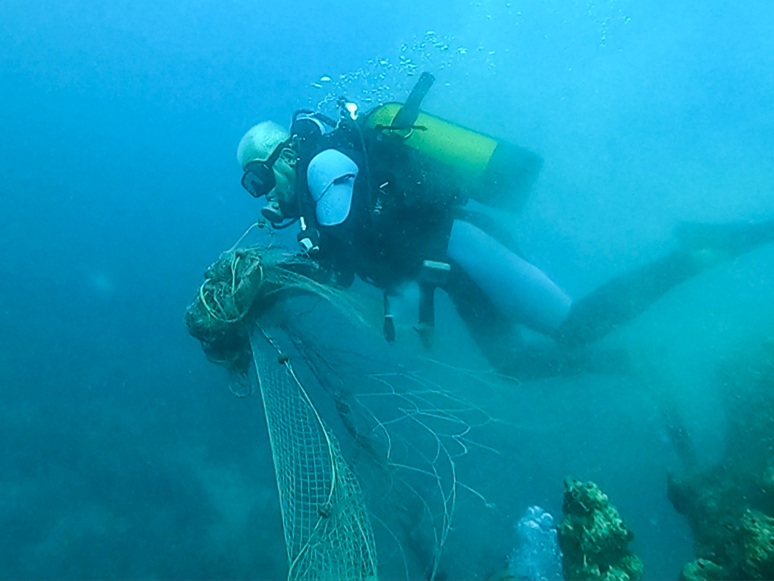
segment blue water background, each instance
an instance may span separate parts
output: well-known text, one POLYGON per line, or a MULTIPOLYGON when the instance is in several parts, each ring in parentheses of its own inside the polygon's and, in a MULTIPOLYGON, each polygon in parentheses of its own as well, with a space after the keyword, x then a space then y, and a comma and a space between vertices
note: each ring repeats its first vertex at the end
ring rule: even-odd
MULTIPOLYGON (((545 167, 523 214, 511 220, 526 255, 574 298, 674 247, 672 230, 681 220, 757 220, 774 217, 774 106, 774 5, 764 0, 746 2, 518 1, 385 2, 113 1, 4 0, 0 5, 0 312, 0 385, 2 401, 0 468, 0 576, 23 578, 278 578, 286 571, 273 471, 259 407, 231 397, 223 372, 207 362, 183 326, 182 314, 202 279, 203 270, 258 217, 258 206, 240 189, 235 150, 242 133, 263 118, 286 122, 293 110, 343 91, 353 99, 405 97, 418 71, 429 70, 438 77, 424 107, 442 117, 533 149, 545 158, 545 167)), ((769 245, 713 270, 677 289, 606 342, 629 350, 639 363, 638 379, 597 376, 542 381, 467 394, 511 425, 501 429, 502 455, 470 458, 464 466, 497 500, 501 530, 476 530, 474 503, 456 541, 469 550, 468 568, 450 569, 450 575, 489 575, 504 565, 515 523, 525 508, 537 503, 558 514, 564 476, 593 479, 610 495, 635 533, 634 550, 644 559, 648 578, 674 578, 692 555, 690 531, 666 500, 666 473, 680 466, 663 428, 662 406, 678 408, 708 462, 717 457, 723 441, 723 407, 712 369, 740 342, 773 332, 774 249, 769 245)), ((440 299, 438 357, 483 369, 483 363, 446 300, 440 299)))

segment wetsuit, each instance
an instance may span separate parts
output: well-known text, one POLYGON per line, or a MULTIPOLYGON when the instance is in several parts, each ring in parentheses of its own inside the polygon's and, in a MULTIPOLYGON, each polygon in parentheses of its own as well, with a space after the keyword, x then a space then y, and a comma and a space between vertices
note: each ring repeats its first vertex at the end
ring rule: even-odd
POLYGON ((450 296, 473 336, 493 363, 499 368, 507 364, 512 346, 506 338, 518 323, 543 333, 552 334, 565 319, 572 303, 570 298, 539 269, 525 260, 507 234, 491 228, 485 215, 469 208, 464 192, 440 179, 444 171, 437 163, 390 143, 368 142, 367 154, 336 136, 307 151, 297 166, 299 191, 310 201, 320 233, 319 261, 336 275, 339 282, 347 286, 356 274, 366 281, 390 292, 405 282, 419 278, 424 261, 429 260, 450 264, 448 279, 441 285, 450 296))

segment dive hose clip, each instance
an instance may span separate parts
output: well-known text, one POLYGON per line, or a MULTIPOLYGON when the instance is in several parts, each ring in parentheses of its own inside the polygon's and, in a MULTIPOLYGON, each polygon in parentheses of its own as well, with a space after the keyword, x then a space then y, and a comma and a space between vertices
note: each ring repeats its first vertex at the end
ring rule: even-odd
POLYGON ((420 290, 419 301, 419 320, 416 328, 423 346, 429 350, 432 346, 435 320, 434 313, 434 296, 436 287, 446 285, 452 266, 448 263, 429 260, 424 260, 417 282, 420 290))
POLYGON ((299 218, 300 230, 297 234, 297 240, 301 248, 303 253, 310 255, 316 254, 319 250, 319 234, 316 229, 307 225, 303 217, 299 218))

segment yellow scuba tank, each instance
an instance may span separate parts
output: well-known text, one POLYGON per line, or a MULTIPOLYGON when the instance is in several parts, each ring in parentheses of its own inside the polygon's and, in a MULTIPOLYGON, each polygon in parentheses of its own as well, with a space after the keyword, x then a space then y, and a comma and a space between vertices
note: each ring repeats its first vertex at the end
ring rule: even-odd
POLYGON ((420 111, 418 106, 433 81, 432 75, 427 79, 424 74, 405 104, 387 103, 371 111, 365 121, 365 127, 380 133, 385 138, 402 141, 406 146, 446 166, 452 171, 454 179, 463 180, 468 196, 482 203, 519 211, 523 206, 542 166, 542 158, 529 150, 494 138, 420 111))

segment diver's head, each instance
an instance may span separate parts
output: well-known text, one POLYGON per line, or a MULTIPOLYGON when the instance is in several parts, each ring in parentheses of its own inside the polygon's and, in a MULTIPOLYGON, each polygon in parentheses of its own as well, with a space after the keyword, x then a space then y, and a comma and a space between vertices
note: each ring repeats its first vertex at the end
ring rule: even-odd
POLYGON ((269 120, 254 126, 242 137, 237 150, 237 159, 244 172, 241 185, 256 198, 266 196, 267 202, 261 213, 270 221, 277 223, 296 214, 295 191, 295 173, 296 155, 291 146, 289 132, 281 126, 269 120))

